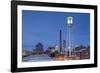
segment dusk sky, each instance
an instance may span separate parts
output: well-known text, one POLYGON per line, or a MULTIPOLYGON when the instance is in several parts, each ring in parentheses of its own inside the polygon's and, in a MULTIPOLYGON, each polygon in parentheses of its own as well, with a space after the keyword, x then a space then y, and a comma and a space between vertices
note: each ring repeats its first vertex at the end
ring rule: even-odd
POLYGON ((68 40, 67 40, 68 36, 67 19, 68 16, 72 16, 73 17, 73 21, 72 34, 71 33, 72 37, 71 37, 72 42, 72 46, 75 47, 77 45, 83 45, 88 46, 90 43, 90 14, 86 13, 77 13, 61 12, 54 12, 48 11, 50 12, 44 11, 35 11, 27 10, 23 10, 22 13, 22 48, 24 49, 31 50, 35 48, 35 45, 39 43, 40 41, 43 45, 45 50, 46 49, 48 48, 46 47, 57 45, 59 46, 59 32, 61 28, 62 32, 62 39, 67 41, 65 42, 69 43, 68 42, 68 40))

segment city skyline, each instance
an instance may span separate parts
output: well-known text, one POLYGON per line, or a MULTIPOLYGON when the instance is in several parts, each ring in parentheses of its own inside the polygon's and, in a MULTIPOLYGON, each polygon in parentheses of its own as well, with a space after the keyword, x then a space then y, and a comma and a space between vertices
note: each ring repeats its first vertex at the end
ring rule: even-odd
POLYGON ((84 45, 86 46, 90 44, 90 15, 87 13, 79 13, 63 12, 54 12, 48 11, 50 12, 46 11, 35 11, 27 10, 23 10, 22 13, 22 48, 29 50, 33 50, 34 49, 36 44, 40 42, 44 45, 44 47, 45 51, 47 47, 57 45, 59 46, 59 31, 62 30, 62 36, 63 40, 66 40, 67 41, 68 30, 67 29, 67 18, 68 16, 72 16, 73 18, 72 36, 72 43, 73 45, 71 46, 75 47, 77 45, 84 45))

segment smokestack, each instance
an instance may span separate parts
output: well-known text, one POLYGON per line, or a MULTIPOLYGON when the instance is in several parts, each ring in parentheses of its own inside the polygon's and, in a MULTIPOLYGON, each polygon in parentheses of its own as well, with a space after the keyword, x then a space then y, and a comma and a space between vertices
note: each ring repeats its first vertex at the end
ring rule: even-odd
POLYGON ((62 31, 60 29, 60 54, 62 51, 62 31))

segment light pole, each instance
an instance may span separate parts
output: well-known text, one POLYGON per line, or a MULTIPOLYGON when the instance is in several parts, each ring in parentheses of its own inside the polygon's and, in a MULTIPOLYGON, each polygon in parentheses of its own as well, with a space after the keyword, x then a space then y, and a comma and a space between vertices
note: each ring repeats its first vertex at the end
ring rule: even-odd
POLYGON ((68 56, 71 56, 72 51, 72 47, 71 38, 71 31, 73 24, 73 17, 72 16, 68 16, 67 18, 67 22, 68 32, 68 53, 69 51, 68 56))

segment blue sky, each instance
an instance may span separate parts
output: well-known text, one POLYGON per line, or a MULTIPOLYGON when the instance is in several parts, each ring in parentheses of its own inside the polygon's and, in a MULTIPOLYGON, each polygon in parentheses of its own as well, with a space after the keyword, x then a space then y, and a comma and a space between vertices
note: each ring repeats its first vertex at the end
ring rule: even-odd
POLYGON ((29 50, 30 50, 34 49, 36 44, 39 42, 40 42, 44 45, 44 49, 45 49, 50 46, 58 45, 59 47, 59 32, 61 28, 62 32, 62 37, 63 37, 62 39, 67 41, 68 42, 67 38, 68 36, 67 19, 68 16, 72 16, 73 18, 72 36, 71 38, 72 44, 73 47, 77 45, 81 45, 81 44, 86 46, 90 44, 90 14, 86 13, 79 13, 63 12, 55 12, 39 11, 23 10, 22 13, 22 48, 29 50))

